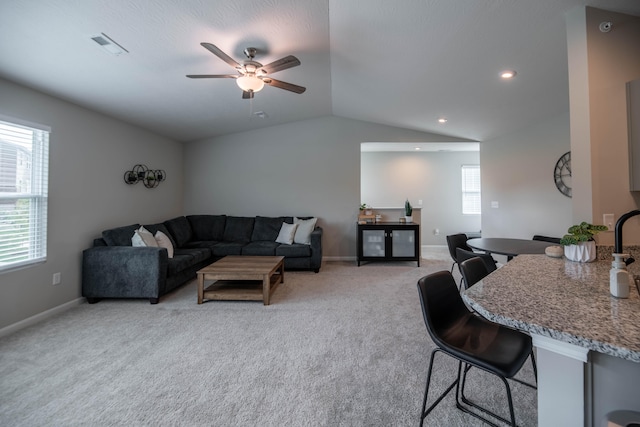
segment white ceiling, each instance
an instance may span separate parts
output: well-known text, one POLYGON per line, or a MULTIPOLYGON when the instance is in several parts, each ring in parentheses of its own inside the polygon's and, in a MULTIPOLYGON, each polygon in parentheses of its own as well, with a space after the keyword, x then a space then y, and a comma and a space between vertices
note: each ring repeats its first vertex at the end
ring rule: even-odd
POLYGON ((586 5, 639 16, 640 0, 229 0, 0 0, 0 76, 179 140, 187 141, 331 114, 470 140, 486 140, 568 112, 565 11, 586 5), (275 78, 307 87, 306 93, 300 95, 268 86, 251 101, 241 99, 241 92, 232 79, 187 79, 185 74, 226 74, 235 72, 228 65, 200 46, 200 42, 211 42, 238 61, 244 60, 243 49, 250 46, 261 50, 256 59, 265 64, 290 54, 300 58, 301 66, 275 73, 275 78), (88 37, 103 32, 129 51, 119 57, 107 54, 88 37), (519 72, 513 81, 499 81, 498 72, 509 67, 519 72), (250 113, 263 110, 268 116, 263 119, 250 113), (448 118, 446 125, 436 122, 441 115, 448 118))

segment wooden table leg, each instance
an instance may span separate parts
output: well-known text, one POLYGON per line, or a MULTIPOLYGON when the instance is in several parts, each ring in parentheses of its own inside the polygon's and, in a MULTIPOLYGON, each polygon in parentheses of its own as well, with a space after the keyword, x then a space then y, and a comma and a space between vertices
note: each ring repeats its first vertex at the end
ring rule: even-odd
POLYGON ((279 271, 280 275, 280 283, 283 284, 284 282, 284 263, 283 261, 280 265, 279 271))
POLYGON ((198 274, 198 282, 197 297, 197 301, 198 305, 203 303, 204 283, 204 274, 198 274))
POLYGON ((270 283, 271 279, 269 274, 265 274, 263 278, 263 305, 269 305, 270 303, 270 283))

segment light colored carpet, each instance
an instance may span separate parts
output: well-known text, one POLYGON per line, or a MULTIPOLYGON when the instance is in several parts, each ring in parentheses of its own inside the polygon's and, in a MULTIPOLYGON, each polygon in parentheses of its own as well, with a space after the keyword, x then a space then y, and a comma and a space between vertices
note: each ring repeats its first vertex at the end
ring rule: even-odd
MULTIPOLYGON (((0 339, 0 425, 7 426, 283 426, 418 426, 429 355, 433 347, 424 326, 416 286, 417 279, 432 272, 450 268, 449 260, 423 260, 420 269, 413 263, 363 264, 332 262, 324 264, 320 272, 286 272, 285 281, 273 295, 270 307, 258 302, 208 302, 197 306, 195 280, 163 298, 157 306, 142 300, 104 300, 94 305, 84 304, 41 323, 0 339)), ((491 376, 472 369, 468 394, 506 415, 506 396, 501 382, 491 376)), ((425 426, 462 426, 483 425, 457 409, 451 393, 426 420, 425 426)), ((518 425, 536 426, 536 391, 512 382, 518 425)), ((454 379, 455 362, 440 355, 433 382, 434 390, 441 390, 454 379)), ((529 362, 521 374, 527 380, 532 378, 529 362)))

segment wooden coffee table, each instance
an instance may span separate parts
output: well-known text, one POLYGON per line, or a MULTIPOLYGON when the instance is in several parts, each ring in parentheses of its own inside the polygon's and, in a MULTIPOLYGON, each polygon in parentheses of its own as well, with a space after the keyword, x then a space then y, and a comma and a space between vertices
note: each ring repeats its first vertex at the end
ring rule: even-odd
POLYGON ((264 305, 270 305, 270 297, 280 283, 284 283, 284 275, 283 256, 226 256, 197 272, 198 284, 198 304, 202 304, 204 299, 215 300, 253 300, 258 301, 262 300, 264 305), (211 280, 215 282, 205 289, 204 280, 211 280))

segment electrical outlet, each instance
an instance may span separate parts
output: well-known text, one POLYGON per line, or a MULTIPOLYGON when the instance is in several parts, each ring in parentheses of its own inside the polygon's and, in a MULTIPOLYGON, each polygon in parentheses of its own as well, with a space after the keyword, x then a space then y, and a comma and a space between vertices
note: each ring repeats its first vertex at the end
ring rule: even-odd
POLYGON ((57 285, 61 283, 61 273, 59 272, 53 274, 52 283, 53 285, 57 285))
POLYGON ((603 214, 603 225, 607 226, 610 232, 614 229, 615 221, 615 215, 613 214, 603 214))
POLYGON ((433 230, 433 234, 437 236, 438 235, 440 234, 440 230, 436 228, 436 229, 433 230))
POLYGON ((499 208, 499 202, 497 201, 491 201, 491 208, 499 208))
POLYGON ((422 206, 423 202, 423 200, 421 199, 418 200, 418 205, 421 206, 422 206))

